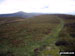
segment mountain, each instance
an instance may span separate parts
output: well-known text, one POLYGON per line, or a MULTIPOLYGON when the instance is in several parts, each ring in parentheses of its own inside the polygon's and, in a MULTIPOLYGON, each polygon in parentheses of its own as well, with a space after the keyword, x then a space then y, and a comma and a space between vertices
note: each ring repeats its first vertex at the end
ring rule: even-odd
POLYGON ((8 14, 0 14, 0 17, 19 17, 26 18, 34 16, 37 16, 41 14, 39 13, 27 13, 20 11, 19 12, 8 14))

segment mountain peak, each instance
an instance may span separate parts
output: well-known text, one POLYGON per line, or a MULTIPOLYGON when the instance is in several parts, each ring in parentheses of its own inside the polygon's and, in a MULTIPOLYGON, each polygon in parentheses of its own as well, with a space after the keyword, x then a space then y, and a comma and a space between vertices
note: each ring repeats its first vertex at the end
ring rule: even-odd
POLYGON ((17 13, 21 14, 25 14, 25 12, 21 11, 17 12, 17 13))

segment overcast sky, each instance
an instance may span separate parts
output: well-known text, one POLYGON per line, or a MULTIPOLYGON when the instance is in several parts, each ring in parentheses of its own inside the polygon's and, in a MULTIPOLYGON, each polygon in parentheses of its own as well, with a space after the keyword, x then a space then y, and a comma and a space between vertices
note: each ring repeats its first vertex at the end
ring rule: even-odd
POLYGON ((12 13, 20 11, 29 12, 27 13, 34 12, 39 12, 42 13, 40 12, 45 13, 68 13, 72 14, 70 13, 74 14, 75 12, 75 0, 0 0, 0 14, 7 13, 12 13))

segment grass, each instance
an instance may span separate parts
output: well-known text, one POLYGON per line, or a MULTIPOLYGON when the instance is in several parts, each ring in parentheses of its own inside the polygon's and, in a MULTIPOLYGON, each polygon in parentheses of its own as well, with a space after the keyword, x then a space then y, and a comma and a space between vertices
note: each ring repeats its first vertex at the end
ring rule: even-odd
POLYGON ((0 23, 0 55, 5 55, 3 56, 7 55, 8 56, 8 55, 21 56, 46 56, 50 55, 55 56, 60 56, 59 53, 60 49, 56 46, 55 47, 55 42, 58 41, 59 37, 59 34, 63 28, 65 21, 62 20, 62 18, 52 15, 40 15, 42 16, 31 17, 33 18, 22 19, 20 18, 15 20, 15 18, 3 18, 4 19, 0 18, 1 19, 0 23), (8 20, 6 21, 5 21, 4 20, 8 20), (2 21, 3 21, 4 21, 3 23, 2 21), (10 19, 12 20, 9 20, 10 19))

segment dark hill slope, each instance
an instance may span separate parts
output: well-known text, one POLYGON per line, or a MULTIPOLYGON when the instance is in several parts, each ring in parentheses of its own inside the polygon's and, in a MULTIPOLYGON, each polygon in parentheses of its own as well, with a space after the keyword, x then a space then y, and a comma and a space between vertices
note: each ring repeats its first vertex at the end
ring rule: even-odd
MULTIPOLYGON (((72 51, 73 52, 74 51, 75 52, 75 16, 72 15, 57 15, 58 17, 62 18, 64 22, 64 27, 61 32, 60 32, 58 41, 56 43, 57 46, 59 46, 60 49, 61 49, 60 51, 68 51, 69 52, 70 51, 71 52, 72 51)), ((73 56, 73 55, 69 55, 69 56, 73 56)), ((74 55, 75 56, 75 55, 74 55)))
POLYGON ((56 14, 56 16, 58 16, 64 19, 75 19, 75 16, 73 15, 61 14, 56 14))

